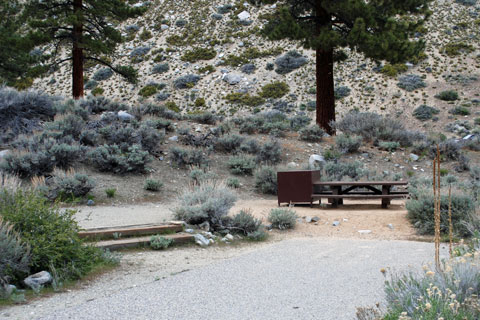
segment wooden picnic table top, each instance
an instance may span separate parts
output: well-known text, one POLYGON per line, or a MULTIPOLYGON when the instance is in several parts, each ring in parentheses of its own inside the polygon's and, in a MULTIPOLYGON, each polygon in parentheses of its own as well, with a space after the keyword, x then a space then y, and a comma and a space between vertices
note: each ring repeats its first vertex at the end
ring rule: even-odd
POLYGON ((314 181, 313 183, 314 185, 329 186, 370 186, 374 185, 393 186, 403 186, 408 185, 408 181, 314 181))

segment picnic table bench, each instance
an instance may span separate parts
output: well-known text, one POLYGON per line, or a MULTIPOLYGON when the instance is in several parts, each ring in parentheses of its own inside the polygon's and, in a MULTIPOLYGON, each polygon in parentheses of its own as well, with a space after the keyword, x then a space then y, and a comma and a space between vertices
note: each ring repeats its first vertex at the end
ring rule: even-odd
POLYGON ((387 208, 392 199, 399 199, 408 197, 408 191, 405 189, 400 191, 393 187, 402 186, 407 186, 409 182, 401 181, 320 181, 320 170, 298 170, 296 171, 281 171, 277 172, 278 189, 278 204, 285 203, 310 203, 311 206, 317 200, 321 203, 322 198, 326 199, 335 207, 343 203, 343 199, 381 199, 383 208, 387 208))

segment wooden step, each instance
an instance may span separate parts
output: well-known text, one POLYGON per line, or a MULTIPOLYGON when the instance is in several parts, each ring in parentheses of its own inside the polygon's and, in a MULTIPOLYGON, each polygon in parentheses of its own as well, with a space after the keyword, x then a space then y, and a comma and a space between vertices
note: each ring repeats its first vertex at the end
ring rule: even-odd
MULTIPOLYGON (((128 238, 124 239, 100 241, 95 244, 96 247, 104 249, 108 249, 112 251, 117 250, 128 248, 132 248, 149 245, 151 236, 143 236, 145 237, 128 238)), ((164 235, 165 238, 169 239, 173 239, 173 245, 185 243, 194 242, 194 236, 190 234, 184 233, 178 233, 176 234, 164 235)))
POLYGON ((81 238, 96 239, 112 239, 119 236, 123 237, 136 236, 171 233, 174 233, 183 231, 183 226, 179 224, 165 224, 163 225, 136 225, 117 227, 97 228, 85 230, 78 233, 81 238))
POLYGON ((357 194, 333 195, 329 194, 327 194, 329 195, 312 194, 312 199, 326 198, 335 199, 402 199, 406 198, 409 194, 394 194, 384 195, 378 194, 380 195, 374 194, 367 195, 357 194))

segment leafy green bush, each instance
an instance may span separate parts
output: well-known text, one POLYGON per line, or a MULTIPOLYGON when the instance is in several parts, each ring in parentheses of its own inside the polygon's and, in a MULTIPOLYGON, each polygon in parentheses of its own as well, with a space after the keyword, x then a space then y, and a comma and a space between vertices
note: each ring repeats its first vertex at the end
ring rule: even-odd
POLYGON ((109 188, 105 190, 105 192, 108 198, 114 198, 117 190, 114 188, 109 188))
POLYGON ((41 196, 33 192, 17 190, 14 194, 3 190, 0 199, 0 214, 4 220, 12 224, 24 243, 30 246, 31 250, 30 271, 33 273, 45 270, 51 270, 52 266, 63 279, 76 279, 89 272, 94 266, 105 262, 103 254, 101 250, 92 246, 86 246, 83 241, 78 235, 79 229, 78 225, 74 218, 75 211, 71 210, 61 211, 57 206, 53 205, 41 196))
POLYGON ((295 228, 297 216, 296 212, 290 209, 280 208, 271 209, 268 219, 271 223, 273 228, 276 228, 282 230, 291 229, 295 228))
POLYGON ((185 52, 183 56, 181 58, 182 61, 185 61, 193 63, 202 60, 210 60, 216 57, 216 51, 212 48, 195 48, 195 49, 185 52))
POLYGON ((299 132, 299 136, 301 140, 312 142, 321 142, 325 133, 324 130, 317 125, 311 125, 313 126, 306 127, 300 130, 299 132))
POLYGON ((267 239, 268 238, 268 234, 262 226, 260 226, 260 227, 258 230, 247 234, 247 239, 251 240, 252 241, 263 241, 267 239))
POLYGON ((362 137, 354 135, 351 136, 349 135, 342 134, 337 136, 335 141, 336 143, 337 149, 343 153, 352 153, 357 152, 360 147, 362 143, 362 137))
POLYGON ((228 188, 222 184, 211 181, 207 181, 199 185, 188 188, 180 195, 179 200, 180 205, 175 210, 175 215, 177 219, 182 220, 190 224, 200 224, 205 221, 209 221, 210 227, 214 230, 221 230, 228 226, 226 216, 236 200, 236 195, 228 188))
POLYGON ((156 192, 160 190, 163 186, 163 184, 161 181, 154 179, 146 179, 144 185, 144 190, 156 192))
POLYGON ((451 114, 458 115, 467 116, 465 115, 470 115, 471 112, 470 111, 467 107, 463 106, 457 106, 455 107, 449 111, 451 114))
MULTIPOLYGON (((420 234, 434 234, 434 217, 433 206, 434 202, 433 195, 430 191, 420 189, 412 194, 412 198, 405 204, 408 212, 407 217, 420 234)), ((465 193, 459 193, 453 192, 451 199, 452 205, 451 209, 452 213, 453 231, 460 236, 469 236, 469 231, 464 223, 471 223, 478 226, 477 220, 475 217, 475 210, 474 201, 471 196, 465 193)), ((441 232, 448 232, 448 196, 442 194, 441 201, 441 232)))
POLYGON ((117 173, 121 174, 129 172, 136 173, 142 173, 146 172, 146 166, 151 160, 151 158, 147 151, 142 151, 140 145, 133 145, 128 148, 127 152, 123 152, 116 144, 110 146, 106 145, 101 146, 94 149, 87 154, 87 158, 99 171, 117 173))
POLYGON ((261 90, 259 94, 259 96, 265 99, 273 98, 277 99, 282 97, 289 92, 289 86, 284 82, 277 81, 272 83, 264 85, 261 90))
POLYGON ((1 294, 1 287, 5 284, 9 283, 9 281, 27 273, 29 269, 30 257, 30 249, 26 244, 22 242, 17 232, 14 231, 12 225, 5 221, 0 217, 0 291, 1 294))
POLYGON ((146 98, 151 96, 157 93, 158 91, 157 86, 153 85, 150 84, 145 86, 140 90, 138 94, 143 97, 146 98))
POLYGON ((169 239, 159 235, 155 235, 150 238, 150 247, 155 250, 164 250, 168 248, 173 242, 173 239, 169 239))
POLYGON ((264 194, 271 194, 276 195, 278 190, 277 177, 277 173, 274 167, 264 166, 260 168, 255 172, 255 189, 260 192, 264 194))
POLYGON ((252 175, 254 170, 256 166, 256 163, 254 158, 243 155, 238 155, 240 156, 234 156, 229 158, 228 163, 227 163, 231 173, 237 175, 252 175))
POLYGON ((384 65, 380 72, 386 75, 391 77, 395 77, 400 73, 404 72, 408 70, 408 67, 404 64, 398 64, 390 65, 392 64, 388 64, 384 65))
POLYGON ((237 214, 233 217, 231 223, 230 228, 233 232, 240 233, 246 236, 259 230, 261 226, 261 220, 255 218, 252 214, 250 210, 244 209, 237 214))
POLYGON ((467 44, 463 42, 450 42, 444 47, 444 51, 448 56, 453 57, 458 55, 462 53, 468 53, 474 51, 474 47, 471 45, 467 44))
POLYGON ((252 96, 247 93, 242 93, 237 92, 233 93, 230 93, 225 96, 226 100, 232 103, 236 103, 248 106, 254 107, 259 106, 265 103, 265 99, 263 97, 257 96, 252 96))
POLYGON ((434 97, 444 101, 454 101, 458 99, 459 97, 458 93, 454 90, 445 90, 447 91, 443 91, 436 95, 434 97))
POLYGON ((226 184, 228 187, 236 189, 240 187, 240 181, 237 179, 239 178, 231 177, 226 180, 226 184))
POLYGON ((188 165, 200 166, 208 164, 208 159, 206 158, 201 150, 189 150, 177 147, 170 148, 170 153, 169 155, 172 162, 179 167, 185 168, 188 165))
POLYGON ((433 118, 433 115, 438 114, 440 111, 436 108, 425 105, 421 105, 413 111, 413 116, 419 120, 424 121, 428 120, 433 118))

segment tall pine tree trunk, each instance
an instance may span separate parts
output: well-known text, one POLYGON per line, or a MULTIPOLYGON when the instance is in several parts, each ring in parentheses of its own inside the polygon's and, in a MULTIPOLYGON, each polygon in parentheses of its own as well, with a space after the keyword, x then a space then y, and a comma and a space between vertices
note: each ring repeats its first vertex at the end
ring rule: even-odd
POLYGON ((316 123, 329 134, 334 136, 335 130, 331 127, 330 122, 335 120, 335 106, 334 89, 333 66, 333 50, 325 51, 317 48, 316 53, 316 123))
MULTIPOLYGON (((335 106, 334 89, 333 66, 333 48, 325 48, 317 47, 316 52, 316 123, 329 134, 334 136, 335 130, 331 127, 330 122, 335 120, 335 106)), ((332 29, 331 16, 322 6, 322 1, 316 1, 316 8, 315 8, 317 17, 316 24, 316 31, 320 34, 324 28, 332 29)))
MULTIPOLYGON (((83 32, 83 25, 80 23, 76 23, 73 28, 73 45, 72 56, 73 60, 72 83, 72 93, 74 99, 78 99, 84 96, 83 60, 82 36, 83 32)), ((82 0, 74 0, 74 11, 77 15, 82 9, 82 0)))

